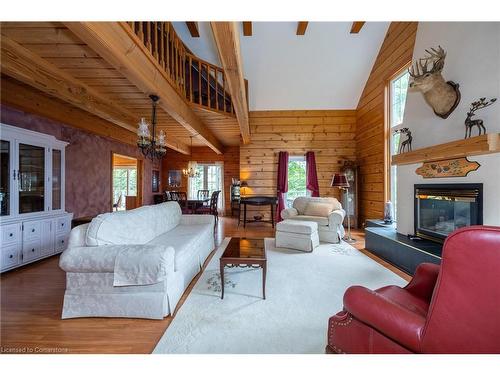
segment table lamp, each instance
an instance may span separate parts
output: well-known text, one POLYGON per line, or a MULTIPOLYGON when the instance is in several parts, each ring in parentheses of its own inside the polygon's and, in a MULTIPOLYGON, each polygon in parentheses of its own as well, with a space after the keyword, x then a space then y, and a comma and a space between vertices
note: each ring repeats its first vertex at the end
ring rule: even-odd
POLYGON ((345 175, 346 174, 340 174, 336 173, 333 177, 331 183, 331 187, 336 187, 342 190, 346 190, 347 213, 348 229, 348 233, 346 238, 343 240, 348 243, 354 243, 357 241, 351 237, 350 218, 350 208, 349 187, 349 183, 345 175))
POLYGON ((246 195, 245 193, 247 186, 248 188, 248 183, 245 181, 241 181, 240 185, 241 195, 246 195))

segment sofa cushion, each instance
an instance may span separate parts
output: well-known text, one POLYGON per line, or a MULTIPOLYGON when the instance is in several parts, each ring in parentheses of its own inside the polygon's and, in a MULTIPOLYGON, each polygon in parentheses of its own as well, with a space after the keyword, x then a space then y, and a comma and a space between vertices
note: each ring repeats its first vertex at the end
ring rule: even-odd
POLYGON ((145 244, 162 234, 171 230, 179 224, 182 213, 178 202, 167 202, 157 205, 140 207, 134 210, 102 214, 93 219, 87 230, 85 242, 87 246, 113 245, 126 244, 145 244))
POLYGON ((277 231, 284 232, 302 234, 309 234, 317 232, 318 228, 317 223, 311 221, 289 220, 285 220, 277 223, 276 228, 277 231))
POLYGON ((296 220, 303 221, 314 222, 318 224, 318 226, 327 226, 329 225, 329 221, 327 217, 310 216, 304 215, 298 215, 298 216, 290 218, 290 220, 296 220))
POLYGON ((186 264, 194 261, 201 264, 204 260, 200 259, 199 250, 202 244, 198 241, 206 241, 205 233, 213 234, 213 225, 209 224, 197 224, 183 225, 181 224, 172 230, 157 237, 148 243, 148 245, 157 245, 172 246, 175 252, 174 263, 175 272, 185 268, 186 264))
POLYGON ((326 204, 331 206, 329 212, 336 210, 343 208, 342 207, 338 200, 332 197, 297 197, 293 203, 293 207, 298 211, 300 215, 316 216, 318 215, 314 215, 306 214, 307 206, 312 203, 321 203, 326 204))

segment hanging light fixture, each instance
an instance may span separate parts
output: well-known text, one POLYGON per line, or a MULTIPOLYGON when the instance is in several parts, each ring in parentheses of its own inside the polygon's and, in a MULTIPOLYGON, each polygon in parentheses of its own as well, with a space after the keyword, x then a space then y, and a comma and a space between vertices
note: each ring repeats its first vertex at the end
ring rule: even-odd
POLYGON ((166 155, 166 136, 164 131, 162 129, 157 136, 156 132, 156 106, 159 99, 158 95, 151 95, 149 96, 152 101, 152 132, 150 132, 149 125, 145 119, 141 117, 138 127, 137 133, 138 137, 137 144, 144 156, 152 160, 160 160, 166 155))
MULTIPOLYGON (((186 169, 183 169, 183 175, 189 178, 195 178, 200 176, 200 174, 198 170, 197 169, 197 162, 192 160, 188 162, 188 165, 186 169)), ((191 153, 192 151, 192 142, 193 136, 191 136, 191 153)))

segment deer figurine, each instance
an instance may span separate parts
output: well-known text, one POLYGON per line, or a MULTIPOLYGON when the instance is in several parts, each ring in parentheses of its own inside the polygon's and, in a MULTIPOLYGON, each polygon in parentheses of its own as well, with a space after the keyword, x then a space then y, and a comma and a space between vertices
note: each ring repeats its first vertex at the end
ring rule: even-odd
POLYGON ((472 128, 477 125, 478 129, 479 135, 486 134, 486 129, 483 123, 483 119, 478 119, 472 120, 472 117, 475 116, 475 111, 489 106, 494 103, 498 99, 493 98, 488 101, 484 98, 480 98, 480 99, 472 103, 468 112, 467 111, 467 116, 465 122, 465 139, 470 138, 471 136, 472 128))
POLYGON ((411 132, 408 128, 402 128, 397 130, 393 133, 397 134, 398 133, 406 135, 407 139, 400 143, 398 151, 398 155, 406 151, 412 151, 412 140, 413 138, 411 132))
POLYGON ((446 82, 441 74, 443 69, 446 56, 446 52, 439 45, 438 49, 432 48, 426 51, 428 56, 421 58, 413 65, 408 69, 411 79, 409 86, 411 91, 421 91, 425 100, 432 108, 435 114, 441 118, 446 119, 450 115, 460 102, 460 96, 459 85, 451 81, 446 82), (428 66, 432 63, 431 67, 428 66))

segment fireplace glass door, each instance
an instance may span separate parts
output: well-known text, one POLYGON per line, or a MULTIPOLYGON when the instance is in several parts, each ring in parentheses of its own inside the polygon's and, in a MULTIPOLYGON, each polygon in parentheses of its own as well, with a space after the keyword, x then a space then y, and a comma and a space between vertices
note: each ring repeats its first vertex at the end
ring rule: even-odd
POLYGON ((448 188, 438 188, 431 185, 427 188, 415 188, 415 233, 422 237, 441 242, 452 232, 460 228, 472 225, 482 224, 481 189, 475 188, 462 188, 452 185, 448 188))

